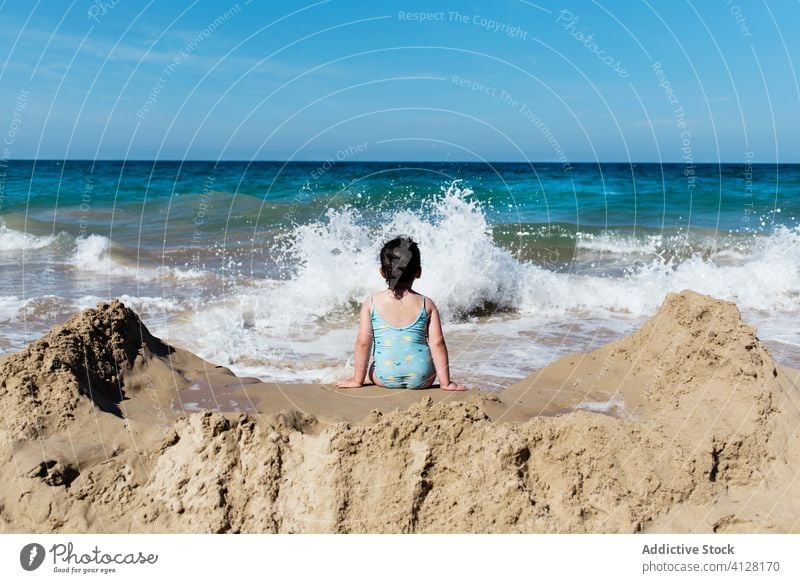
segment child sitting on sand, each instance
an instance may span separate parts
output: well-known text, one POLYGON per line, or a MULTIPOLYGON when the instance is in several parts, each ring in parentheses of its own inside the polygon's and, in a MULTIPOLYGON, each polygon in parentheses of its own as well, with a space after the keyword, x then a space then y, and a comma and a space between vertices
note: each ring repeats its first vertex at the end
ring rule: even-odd
POLYGON ((386 281, 388 289, 367 298, 362 305, 354 358, 355 376, 336 382, 340 388, 353 388, 362 386, 368 373, 371 383, 388 388, 422 389, 430 387, 438 375, 441 389, 449 391, 465 391, 465 386, 452 382, 449 375, 449 360, 438 311, 432 300, 412 290, 413 281, 421 276, 421 260, 418 246, 410 237, 401 236, 388 241, 380 251, 380 274, 386 281), (366 370, 371 346, 373 362, 366 370))

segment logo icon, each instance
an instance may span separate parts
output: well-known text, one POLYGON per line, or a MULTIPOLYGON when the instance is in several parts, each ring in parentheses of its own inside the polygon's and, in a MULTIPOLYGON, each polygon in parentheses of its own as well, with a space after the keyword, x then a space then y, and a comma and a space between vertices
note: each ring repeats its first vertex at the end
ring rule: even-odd
POLYGON ((37 543, 30 543, 23 547, 20 553, 20 563, 23 569, 27 571, 33 571, 40 567, 45 558, 45 550, 43 546, 37 543))

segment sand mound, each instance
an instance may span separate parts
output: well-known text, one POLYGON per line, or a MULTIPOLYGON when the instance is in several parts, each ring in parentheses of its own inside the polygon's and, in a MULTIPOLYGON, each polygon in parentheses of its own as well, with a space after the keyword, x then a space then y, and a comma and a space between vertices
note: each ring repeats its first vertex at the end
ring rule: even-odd
POLYGON ((85 402, 81 396, 87 397, 102 410, 119 415, 119 404, 125 396, 124 385, 125 375, 152 355, 165 356, 171 348, 151 335, 135 313, 117 300, 84 311, 29 345, 26 349, 7 358, 0 363, 0 427, 15 439, 36 438, 66 427, 75 417, 76 410, 85 402))
POLYGON ((694 451, 700 451, 707 456, 706 471, 711 481, 744 482, 763 469, 778 453, 770 439, 777 423, 776 414, 785 407, 787 397, 778 379, 777 366, 767 349, 757 337, 755 327, 744 325, 735 304, 690 292, 668 295, 660 311, 633 335, 618 342, 609 353, 610 358, 631 363, 630 378, 622 387, 625 403, 651 427, 694 451))
MULTIPOLYGON (((7 530, 137 532, 621 532, 710 531, 793 532, 800 530, 800 502, 792 493, 800 476, 798 372, 777 366, 751 327, 743 324, 735 305, 690 292, 668 295, 661 309, 636 333, 593 352, 561 359, 498 396, 437 403, 420 393, 418 401, 407 408, 383 413, 375 410, 359 423, 335 423, 321 415, 317 424, 308 412, 289 406, 256 414, 206 412, 182 416, 164 427, 156 440, 149 426, 133 446, 118 439, 108 458, 72 469, 68 460, 49 460, 55 472, 35 465, 20 472, 11 448, 0 449, 0 480, 17 485, 0 494, 0 524, 7 530), (530 396, 568 393, 567 403, 620 402, 616 416, 580 410, 553 416, 531 416, 529 412, 547 407, 530 396)), ((140 335, 110 361, 136 363, 140 335)), ((323 387, 305 387, 306 402, 332 394, 323 387)), ((117 303, 105 310, 125 323, 131 316, 117 303)), ((94 334, 96 318, 79 317, 70 322, 90 323, 85 333, 94 334)), ((98 352, 93 370, 105 371, 101 363, 112 353, 98 352)), ((266 386, 248 385, 248 391, 266 391, 266 386)), ((15 362, 34 362, 17 355, 15 362)))

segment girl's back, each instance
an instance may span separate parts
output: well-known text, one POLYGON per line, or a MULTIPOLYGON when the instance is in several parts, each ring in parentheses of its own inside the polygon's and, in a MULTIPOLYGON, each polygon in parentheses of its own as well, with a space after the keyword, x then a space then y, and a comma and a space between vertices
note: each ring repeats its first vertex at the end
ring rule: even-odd
POLYGON ((410 290, 400 298, 395 298, 393 294, 382 293, 371 296, 370 318, 374 337, 373 349, 374 375, 382 385, 391 388, 418 388, 430 386, 435 378, 435 371, 428 342, 428 331, 429 313, 425 297, 410 290))
MULTIPOLYGON (((417 319, 424 304, 429 304, 429 302, 425 302, 424 296, 414 291, 410 291, 400 300, 395 299, 393 295, 385 292, 374 294, 371 298, 374 308, 386 323, 395 327, 404 327, 414 323, 417 319)), ((425 305, 426 313, 430 317, 430 305, 425 305)))

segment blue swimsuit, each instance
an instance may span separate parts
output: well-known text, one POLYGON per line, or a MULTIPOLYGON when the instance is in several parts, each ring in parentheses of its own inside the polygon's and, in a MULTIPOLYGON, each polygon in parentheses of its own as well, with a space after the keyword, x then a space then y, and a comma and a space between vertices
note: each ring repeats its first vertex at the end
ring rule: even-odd
POLYGON ((403 327, 390 326, 377 312, 371 297, 371 320, 374 340, 373 347, 373 364, 375 377, 387 388, 404 388, 415 389, 430 386, 435 378, 435 371, 427 339, 427 314, 425 304, 425 296, 422 296, 422 307, 416 320, 407 326, 403 327))

